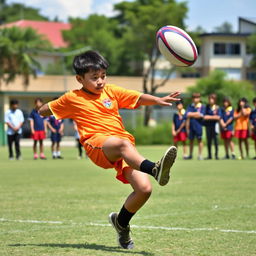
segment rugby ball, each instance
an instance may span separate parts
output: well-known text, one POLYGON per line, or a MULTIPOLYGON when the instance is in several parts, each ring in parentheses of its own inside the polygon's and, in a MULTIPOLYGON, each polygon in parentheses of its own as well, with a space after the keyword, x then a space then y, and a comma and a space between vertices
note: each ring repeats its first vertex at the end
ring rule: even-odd
POLYGON ((162 55, 172 64, 176 66, 184 66, 182 67, 190 66, 194 64, 198 56, 197 48, 196 48, 195 44, 190 36, 183 30, 175 26, 168 25, 159 29, 156 35, 156 40, 157 46, 162 55))

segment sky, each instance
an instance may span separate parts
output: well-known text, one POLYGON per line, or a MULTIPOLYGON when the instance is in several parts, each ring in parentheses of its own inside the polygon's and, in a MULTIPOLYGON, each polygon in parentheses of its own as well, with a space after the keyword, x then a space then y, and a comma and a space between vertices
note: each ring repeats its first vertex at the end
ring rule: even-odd
MULTIPOLYGON (((189 30, 192 30, 199 26, 203 27, 207 32, 211 32, 216 27, 220 25, 225 21, 227 21, 233 25, 234 31, 237 31, 238 27, 238 17, 256 18, 256 0, 187 0, 189 9, 188 13, 188 17, 186 20, 186 24, 189 30)), ((23 4, 41 9, 41 13, 51 18, 58 16, 60 20, 67 21, 68 17, 80 17, 84 18, 93 13, 104 14, 107 16, 114 16, 113 4, 123 1, 121 0, 7 0, 7 3, 18 2, 23 4)), ((185 0, 176 0, 180 2, 185 0)))

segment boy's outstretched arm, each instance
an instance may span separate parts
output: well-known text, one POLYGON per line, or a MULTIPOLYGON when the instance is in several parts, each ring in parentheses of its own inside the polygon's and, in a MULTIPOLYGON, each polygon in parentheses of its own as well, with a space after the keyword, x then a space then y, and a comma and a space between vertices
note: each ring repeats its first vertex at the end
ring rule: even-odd
POLYGON ((147 94, 142 94, 138 101, 137 105, 139 106, 144 105, 157 105, 165 106, 169 106, 173 105, 170 103, 172 102, 180 101, 180 98, 176 98, 181 94, 178 92, 174 92, 164 97, 160 97, 154 96, 147 94))
POLYGON ((47 103, 43 105, 38 111, 40 115, 46 117, 52 115, 52 113, 48 105, 48 103, 47 103))

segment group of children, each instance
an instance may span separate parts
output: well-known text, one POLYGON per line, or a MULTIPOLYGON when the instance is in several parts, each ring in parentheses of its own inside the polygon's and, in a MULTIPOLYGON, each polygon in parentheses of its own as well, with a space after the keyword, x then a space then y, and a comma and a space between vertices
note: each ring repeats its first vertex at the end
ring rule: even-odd
POLYGON ((194 139, 197 139, 198 145, 198 159, 201 160, 203 159, 202 153, 203 147, 202 137, 203 133, 203 125, 205 127, 207 143, 208 157, 205 159, 212 159, 212 143, 214 143, 215 151, 215 159, 219 159, 218 144, 218 134, 220 133, 224 143, 225 153, 224 159, 236 159, 232 138, 236 137, 238 141, 240 155, 237 159, 245 159, 244 148, 245 148, 246 157, 249 158, 249 136, 254 141, 255 151, 256 154, 256 98, 253 99, 254 110, 251 109, 246 98, 242 98, 238 101, 236 109, 233 108, 230 99, 226 97, 223 100, 222 108, 216 104, 217 100, 216 94, 210 94, 208 98, 208 104, 206 105, 202 104, 200 96, 200 93, 193 93, 192 98, 192 103, 185 109, 182 101, 176 102, 177 112, 173 117, 172 133, 174 138, 174 145, 177 146, 180 141, 183 146, 183 159, 192 159, 193 157, 194 139), (187 154, 187 149, 186 145, 187 137, 189 140, 189 154, 187 154))

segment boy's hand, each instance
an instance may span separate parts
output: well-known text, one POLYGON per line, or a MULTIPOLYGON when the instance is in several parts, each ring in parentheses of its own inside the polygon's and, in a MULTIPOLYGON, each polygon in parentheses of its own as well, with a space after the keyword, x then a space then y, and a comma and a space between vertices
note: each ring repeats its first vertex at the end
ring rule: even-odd
POLYGON ((173 104, 170 102, 174 102, 182 100, 180 98, 176 98, 180 95, 180 92, 175 92, 173 93, 172 93, 167 96, 159 98, 157 104, 163 106, 170 106, 173 104))
POLYGON ((172 134, 172 136, 176 136, 177 132, 176 134, 176 131, 173 131, 172 134))

